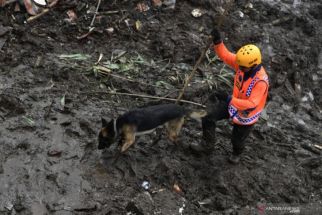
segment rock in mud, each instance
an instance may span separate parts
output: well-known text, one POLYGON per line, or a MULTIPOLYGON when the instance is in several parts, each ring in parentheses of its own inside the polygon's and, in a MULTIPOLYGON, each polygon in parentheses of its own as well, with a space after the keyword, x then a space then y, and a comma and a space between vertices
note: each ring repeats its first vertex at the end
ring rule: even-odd
POLYGON ((33 214, 37 214, 41 215, 48 214, 48 209, 47 211, 46 205, 43 205, 45 204, 34 202, 36 203, 32 203, 31 208, 31 213, 33 214))
POLYGON ((301 166, 303 166, 311 169, 315 169, 321 166, 322 164, 322 158, 320 157, 316 158, 311 158, 305 159, 305 160, 301 162, 301 166))
POLYGON ((126 208, 127 212, 131 212, 138 215, 153 214, 154 204, 154 202, 149 192, 142 192, 144 193, 140 193, 127 204, 126 208))

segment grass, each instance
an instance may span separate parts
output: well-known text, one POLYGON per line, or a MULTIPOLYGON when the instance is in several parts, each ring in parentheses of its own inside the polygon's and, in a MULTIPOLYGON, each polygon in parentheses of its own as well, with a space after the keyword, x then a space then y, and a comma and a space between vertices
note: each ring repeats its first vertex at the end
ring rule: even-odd
MULTIPOLYGON (((101 54, 96 62, 93 62, 92 57, 87 54, 65 54, 57 56, 72 68, 85 72, 89 72, 94 73, 95 76, 109 76, 131 82, 136 82, 139 84, 147 85, 168 90, 177 88, 175 86, 167 82, 167 77, 170 81, 171 76, 165 76, 163 80, 157 80, 154 84, 150 83, 137 81, 134 77, 141 75, 150 67, 154 68, 160 66, 162 69, 162 65, 157 65, 154 60, 149 60, 145 58, 137 52, 131 53, 124 51, 114 51, 109 59, 105 60, 103 54, 101 54)), ((207 72, 201 83, 206 84, 211 89, 218 88, 220 83, 223 83, 231 87, 233 83, 233 74, 224 64, 221 69, 216 71, 207 72)), ((204 67, 218 67, 220 61, 217 56, 208 51, 206 55, 207 60, 204 67)))
MULTIPOLYGON (((218 88, 218 83, 223 83, 230 87, 234 84, 233 83, 234 74, 230 69, 225 66, 227 65, 223 65, 219 72, 215 71, 207 74, 206 75, 205 81, 211 90, 213 87, 218 88)), ((218 66, 218 62, 220 62, 220 60, 217 55, 212 54, 210 50, 208 50, 206 54, 206 57, 208 61, 206 64, 206 67, 209 67, 213 65, 218 66)))

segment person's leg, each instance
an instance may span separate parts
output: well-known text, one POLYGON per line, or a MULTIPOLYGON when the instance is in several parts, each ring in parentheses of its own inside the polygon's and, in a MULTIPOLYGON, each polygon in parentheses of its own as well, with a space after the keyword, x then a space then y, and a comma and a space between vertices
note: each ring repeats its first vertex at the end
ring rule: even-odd
POLYGON ((235 124, 233 127, 232 135, 231 140, 233 151, 231 158, 230 156, 230 161, 234 163, 237 163, 239 160, 239 156, 243 151, 245 147, 246 140, 249 135, 251 131, 253 126, 251 125, 239 125, 235 124))
POLYGON ((203 117, 202 120, 202 126, 203 134, 202 141, 199 143, 192 144, 191 147, 194 151, 198 152, 202 152, 211 153, 213 149, 214 145, 215 137, 216 121, 229 118, 228 108, 228 104, 226 102, 222 101, 218 101, 210 108, 209 108, 207 116, 203 117))
POLYGON ((226 102, 220 101, 216 103, 214 107, 210 108, 209 113, 203 118, 202 119, 203 139, 207 141, 208 142, 212 142, 215 140, 215 136, 216 122, 223 119, 228 119, 229 117, 228 109, 228 105, 226 102))

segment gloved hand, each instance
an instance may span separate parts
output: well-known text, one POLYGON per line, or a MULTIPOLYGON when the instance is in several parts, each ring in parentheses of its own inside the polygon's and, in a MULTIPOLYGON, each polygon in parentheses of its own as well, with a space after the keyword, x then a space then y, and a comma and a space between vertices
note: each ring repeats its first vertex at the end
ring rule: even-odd
POLYGON ((229 105, 232 99, 232 96, 230 95, 229 94, 226 100, 229 105))
POLYGON ((212 30, 211 34, 213 41, 214 44, 216 45, 222 42, 221 35, 218 29, 216 27, 212 30))

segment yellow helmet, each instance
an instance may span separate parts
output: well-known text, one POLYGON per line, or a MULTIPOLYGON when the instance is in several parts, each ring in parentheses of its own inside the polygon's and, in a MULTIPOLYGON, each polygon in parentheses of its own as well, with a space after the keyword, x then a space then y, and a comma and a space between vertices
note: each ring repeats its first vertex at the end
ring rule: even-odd
POLYGON ((239 49, 236 55, 236 60, 238 65, 241 66, 249 68, 259 64, 261 63, 261 53, 258 47, 254 45, 250 44, 244 46, 239 49))

